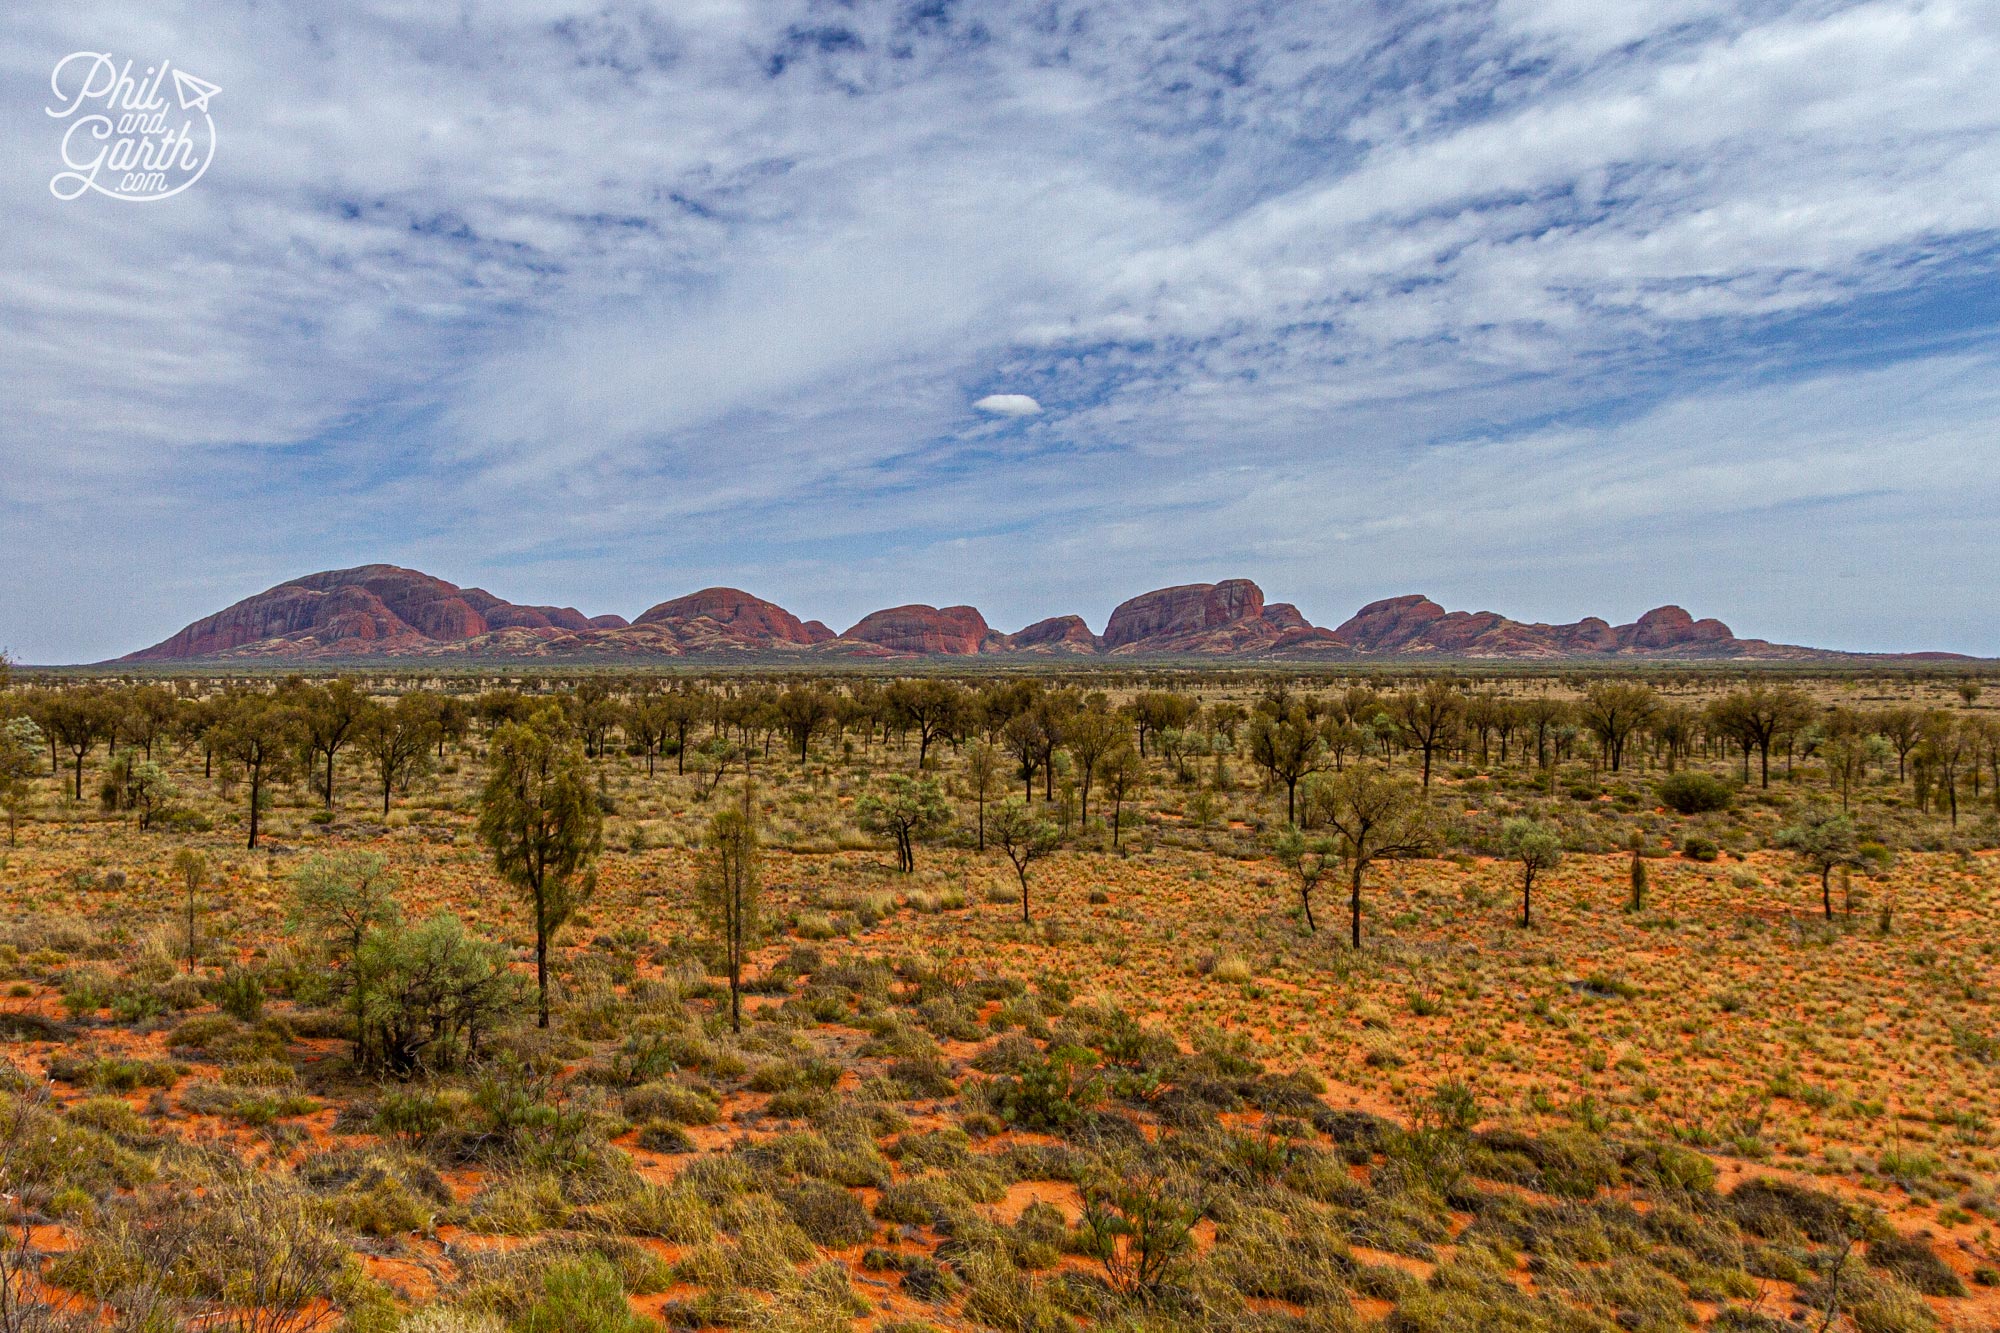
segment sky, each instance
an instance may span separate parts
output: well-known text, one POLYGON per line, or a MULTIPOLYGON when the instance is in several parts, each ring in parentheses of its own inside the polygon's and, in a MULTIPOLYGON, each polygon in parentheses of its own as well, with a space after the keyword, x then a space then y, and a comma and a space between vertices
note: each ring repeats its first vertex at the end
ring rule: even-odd
POLYGON ((1479 0, 1475 3, 1152 0, 487 0, 13 0, 0 19, 0 646, 27 663, 90 661, 130 651, 292 575, 371 562, 401 563, 508 599, 627 614, 704 585, 736 585, 841 629, 880 605, 973 603, 1001 630, 1072 611, 1097 626, 1124 597, 1163 585, 1247 576, 1321 625, 1402 592, 1528 620, 1626 619, 1670 601, 1750 636, 1848 649, 2000 652, 2000 429, 2000 7, 1987 0, 1479 0), (64 129, 53 71, 73 51, 175 66, 212 83, 213 161, 169 199, 56 198, 64 129))

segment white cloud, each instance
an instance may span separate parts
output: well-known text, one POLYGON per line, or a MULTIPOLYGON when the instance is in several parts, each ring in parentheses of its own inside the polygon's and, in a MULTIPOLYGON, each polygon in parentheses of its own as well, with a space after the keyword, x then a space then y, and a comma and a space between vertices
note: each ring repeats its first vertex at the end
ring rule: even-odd
POLYGON ((993 415, 1019 417, 1039 414, 1043 410, 1041 405, 1032 395, 1005 393, 987 395, 974 402, 973 408, 993 415))

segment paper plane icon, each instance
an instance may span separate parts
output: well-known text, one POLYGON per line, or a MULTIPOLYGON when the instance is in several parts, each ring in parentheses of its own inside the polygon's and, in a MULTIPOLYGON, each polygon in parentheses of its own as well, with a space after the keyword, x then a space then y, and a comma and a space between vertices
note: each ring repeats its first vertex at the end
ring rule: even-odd
POLYGON ((182 110, 197 109, 207 113, 209 98, 222 91, 218 86, 175 68, 172 72, 182 110))

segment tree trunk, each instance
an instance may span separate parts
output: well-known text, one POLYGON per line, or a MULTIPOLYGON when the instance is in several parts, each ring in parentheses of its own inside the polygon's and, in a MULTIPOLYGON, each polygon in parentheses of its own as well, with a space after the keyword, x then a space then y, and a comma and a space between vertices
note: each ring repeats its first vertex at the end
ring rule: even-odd
POLYGON ((1365 862, 1357 860, 1352 871, 1350 904, 1351 920, 1351 946, 1357 950, 1361 948, 1362 934, 1361 916, 1362 910, 1362 878, 1365 862))
POLYGON ((257 844, 261 793, 261 764, 252 764, 250 768, 251 785, 248 840, 247 847, 254 850, 257 844))
POLYGON ((538 990, 538 1027, 544 1029, 549 1028, 550 1020, 547 979, 547 933, 543 911, 538 900, 537 906, 536 937, 536 974, 538 990))

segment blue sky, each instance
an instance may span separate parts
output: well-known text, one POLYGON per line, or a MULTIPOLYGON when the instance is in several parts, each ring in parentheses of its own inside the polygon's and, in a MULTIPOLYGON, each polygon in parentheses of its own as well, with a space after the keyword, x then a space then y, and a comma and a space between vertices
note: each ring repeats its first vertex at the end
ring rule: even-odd
POLYGON ((2000 7, 1982 3, 1509 0, 1431 4, 682 0, 675 3, 29 0, 0 14, 0 513, 0 643, 26 661, 84 661, 126 652, 289 575, 381 559, 510 597, 627 614, 706 584, 736 584, 841 627, 881 604, 974 602, 1002 629, 1073 610, 1097 624, 1127 594, 1171 583, 1247 575, 1322 625, 1403 591, 1528 619, 1627 618, 1669 600, 1763 638, 1854 648, 2000 652, 1993 556, 2000 525, 2000 7), (76 49, 168 60, 218 85, 214 166, 185 194, 151 203, 54 199, 49 70, 76 49), (980 410, 989 395, 1032 396, 1035 414, 980 410))

